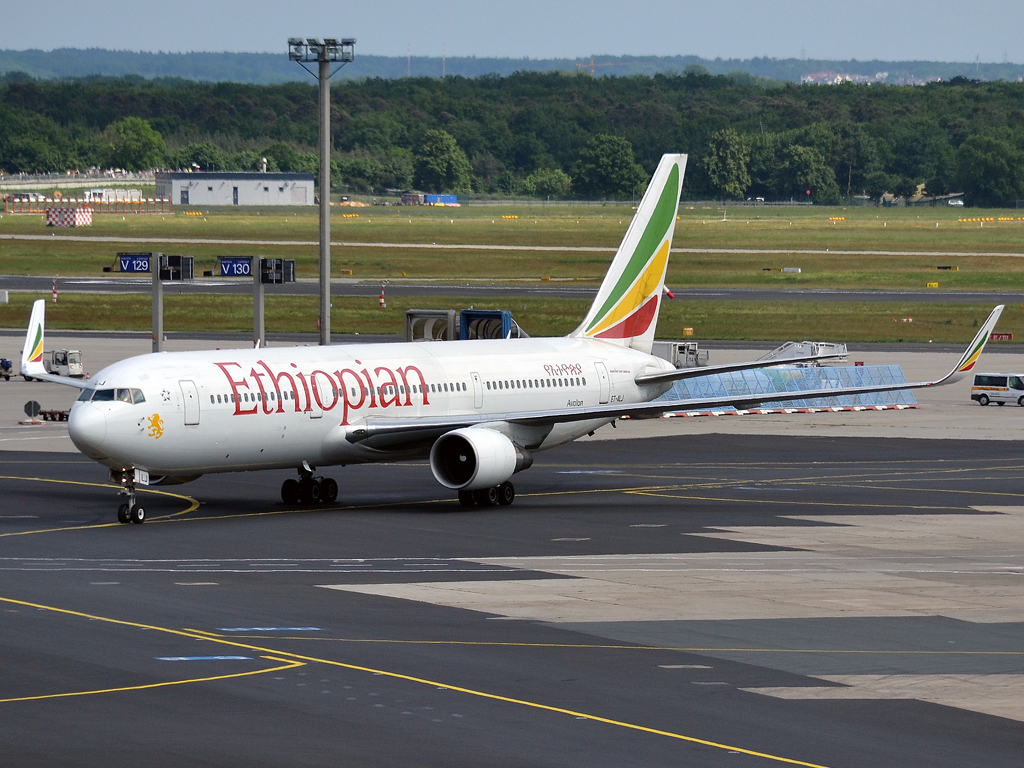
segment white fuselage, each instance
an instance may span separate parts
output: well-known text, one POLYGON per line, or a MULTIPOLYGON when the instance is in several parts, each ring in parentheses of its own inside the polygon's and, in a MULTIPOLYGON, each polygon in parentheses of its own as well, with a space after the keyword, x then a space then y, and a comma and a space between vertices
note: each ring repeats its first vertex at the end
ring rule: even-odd
POLYGON ((83 453, 113 468, 139 467, 155 475, 184 478, 205 473, 372 462, 427 456, 429 445, 389 450, 348 441, 345 436, 364 425, 393 419, 405 422, 446 417, 496 415, 488 427, 501 431, 522 447, 539 450, 573 440, 608 422, 608 418, 527 428, 503 421, 513 414, 649 401, 668 390, 672 384, 635 385, 637 374, 673 369, 666 361, 616 344, 583 338, 547 338, 224 350, 151 354, 120 361, 96 374, 93 400, 75 402, 69 418, 70 437, 83 453))

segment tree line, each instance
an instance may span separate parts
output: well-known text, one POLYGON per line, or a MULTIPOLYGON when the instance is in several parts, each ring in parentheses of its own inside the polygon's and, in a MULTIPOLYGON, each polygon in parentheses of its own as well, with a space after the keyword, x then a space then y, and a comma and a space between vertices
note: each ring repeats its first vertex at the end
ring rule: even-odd
MULTIPOLYGON (((688 152, 690 157, 683 197, 691 199, 760 197, 834 203, 853 196, 910 195, 923 185, 927 194, 964 193, 969 205, 1012 205, 1024 196, 1024 84, 960 79, 917 87, 869 85, 810 86, 772 83, 746 75, 715 76, 693 66, 685 74, 619 77, 522 72, 507 77, 374 79, 338 83, 332 90, 332 187, 377 193, 407 188, 540 197, 628 198, 639 193, 663 152, 688 152)), ((265 157, 270 171, 316 172, 317 88, 307 84, 254 85, 128 78, 33 81, 21 77, 0 83, 0 168, 9 173, 59 172, 94 167, 257 170, 265 157)))

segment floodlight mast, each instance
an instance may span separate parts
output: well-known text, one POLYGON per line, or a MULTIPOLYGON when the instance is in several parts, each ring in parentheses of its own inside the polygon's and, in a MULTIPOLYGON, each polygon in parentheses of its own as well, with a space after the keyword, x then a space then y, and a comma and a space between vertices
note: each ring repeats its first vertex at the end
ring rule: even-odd
POLYGON ((329 80, 343 66, 353 60, 355 39, 313 38, 288 38, 289 59, 298 63, 319 81, 319 177, 320 199, 319 206, 320 312, 319 333, 321 346, 330 344, 331 289, 330 246, 330 99, 329 80), (317 74, 305 65, 315 61, 319 65, 317 74), (332 73, 330 65, 336 61, 339 65, 332 73))

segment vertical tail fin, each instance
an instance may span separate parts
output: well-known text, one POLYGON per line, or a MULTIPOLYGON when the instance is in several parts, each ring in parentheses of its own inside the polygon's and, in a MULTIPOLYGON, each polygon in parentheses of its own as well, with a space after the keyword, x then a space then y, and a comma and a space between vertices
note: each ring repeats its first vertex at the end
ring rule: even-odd
POLYGON ((595 300, 583 322, 571 335, 576 337, 601 338, 650 353, 656 326, 687 157, 682 154, 665 154, 662 158, 657 169, 607 273, 595 300))
POLYGON ((22 376, 35 376, 47 373, 43 364, 44 326, 46 301, 41 299, 34 302, 21 359, 20 370, 22 376))

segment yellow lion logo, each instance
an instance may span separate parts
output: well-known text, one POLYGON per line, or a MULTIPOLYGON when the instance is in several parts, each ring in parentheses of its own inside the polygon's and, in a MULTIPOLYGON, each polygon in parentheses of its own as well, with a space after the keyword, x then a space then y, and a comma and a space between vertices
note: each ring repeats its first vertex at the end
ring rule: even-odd
POLYGON ((158 414, 154 414, 149 420, 149 429, 148 436, 158 439, 164 434, 163 421, 158 414))

